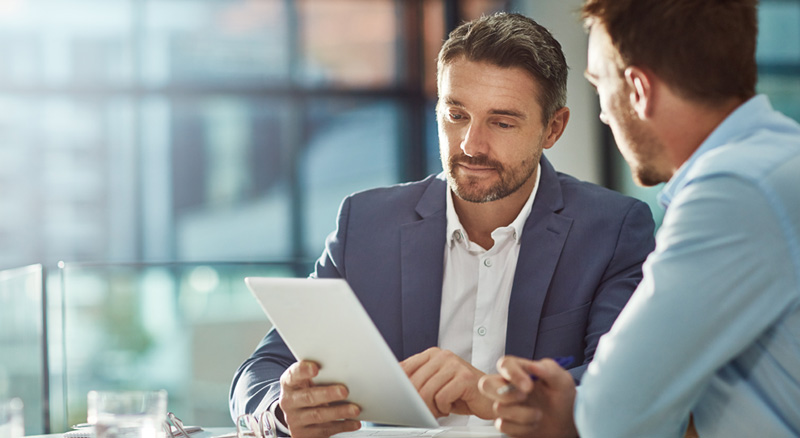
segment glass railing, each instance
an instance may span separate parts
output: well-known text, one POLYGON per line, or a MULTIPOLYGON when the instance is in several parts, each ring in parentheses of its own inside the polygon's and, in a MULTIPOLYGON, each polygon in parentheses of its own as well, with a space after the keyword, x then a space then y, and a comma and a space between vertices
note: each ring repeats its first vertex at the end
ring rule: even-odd
POLYGON ((86 397, 89 390, 166 389, 169 395, 169 408, 186 423, 210 427, 232 425, 228 409, 228 391, 234 372, 244 359, 250 355, 270 326, 269 321, 245 285, 243 279, 248 276, 305 276, 311 271, 312 263, 175 263, 153 264, 98 264, 60 263, 58 284, 49 287, 63 311, 57 335, 52 336, 51 350, 61 350, 62 354, 52 354, 50 368, 54 387, 52 412, 53 432, 64 431, 71 425, 86 422, 86 397))
POLYGON ((29 435, 40 434, 49 432, 47 353, 46 344, 44 279, 45 269, 39 264, 0 271, 0 400, 19 397, 24 402, 24 412, 25 432, 29 435))

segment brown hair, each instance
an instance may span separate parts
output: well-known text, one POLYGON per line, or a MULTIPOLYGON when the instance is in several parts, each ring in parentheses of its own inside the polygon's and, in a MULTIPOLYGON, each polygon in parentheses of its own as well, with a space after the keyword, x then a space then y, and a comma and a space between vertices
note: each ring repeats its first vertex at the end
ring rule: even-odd
POLYGON ((501 12, 462 24, 452 31, 440 50, 437 65, 437 80, 440 81, 444 66, 462 56, 470 61, 490 63, 500 67, 516 67, 524 69, 539 83, 541 89, 538 98, 542 111, 543 123, 547 123, 556 111, 566 105, 566 87, 568 67, 560 45, 549 31, 531 19, 519 14, 501 12))
POLYGON ((732 97, 748 99, 754 95, 757 76, 755 57, 757 29, 757 0, 586 0, 582 10, 583 19, 588 26, 598 22, 603 25, 619 55, 622 69, 631 65, 649 69, 686 98, 714 104, 732 97))

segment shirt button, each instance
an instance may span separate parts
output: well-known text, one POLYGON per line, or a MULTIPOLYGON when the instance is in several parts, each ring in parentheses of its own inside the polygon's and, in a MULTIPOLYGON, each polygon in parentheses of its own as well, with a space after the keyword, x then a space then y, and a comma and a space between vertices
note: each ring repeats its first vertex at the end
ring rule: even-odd
POLYGON ((460 242, 462 239, 462 235, 461 231, 456 231, 455 234, 455 240, 460 242))
POLYGON ((477 333, 481 336, 483 336, 485 335, 487 331, 485 327, 482 326, 477 329, 477 333))
POLYGON ((483 263, 486 267, 490 267, 492 266, 492 262, 491 259, 487 258, 488 259, 485 259, 483 263))

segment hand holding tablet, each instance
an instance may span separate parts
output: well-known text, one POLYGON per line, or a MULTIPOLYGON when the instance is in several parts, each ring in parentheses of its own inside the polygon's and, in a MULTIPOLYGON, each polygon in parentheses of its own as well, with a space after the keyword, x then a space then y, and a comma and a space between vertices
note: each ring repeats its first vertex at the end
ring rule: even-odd
POLYGON ((436 420, 402 369, 385 341, 345 280, 339 279, 312 279, 249 277, 244 280, 297 360, 310 360, 320 365, 319 372, 312 380, 316 385, 343 384, 349 390, 346 400, 357 405, 361 409, 355 419, 383 424, 432 428, 438 427, 436 420))

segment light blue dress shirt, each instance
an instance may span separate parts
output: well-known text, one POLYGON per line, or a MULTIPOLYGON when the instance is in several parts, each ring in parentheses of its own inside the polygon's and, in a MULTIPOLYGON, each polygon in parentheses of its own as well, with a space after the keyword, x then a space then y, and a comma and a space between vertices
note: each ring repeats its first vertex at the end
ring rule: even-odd
POLYGON ((800 437, 800 125, 772 109, 766 96, 756 96, 741 106, 720 124, 665 186, 658 200, 668 209, 656 238, 656 248, 644 265, 644 278, 608 334, 601 339, 596 354, 579 387, 575 404, 575 422, 582 437, 683 437, 691 411, 700 437, 800 437))

